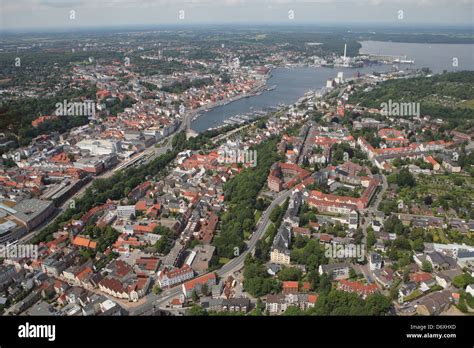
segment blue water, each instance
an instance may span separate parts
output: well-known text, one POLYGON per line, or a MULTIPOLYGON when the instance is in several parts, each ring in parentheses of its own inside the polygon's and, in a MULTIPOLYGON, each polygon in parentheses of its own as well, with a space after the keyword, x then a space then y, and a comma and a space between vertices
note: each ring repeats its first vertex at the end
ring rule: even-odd
MULTIPOLYGON (((222 125, 223 121, 233 116, 270 107, 274 107, 281 103, 290 104, 294 102, 310 90, 318 90, 325 86, 327 79, 336 77, 338 72, 343 72, 345 78, 354 76, 358 72, 362 74, 366 73, 390 71, 391 65, 372 65, 361 68, 321 68, 312 67, 278 68, 272 71, 272 76, 267 83, 268 86, 276 85, 275 89, 258 95, 240 99, 229 104, 217 107, 203 114, 191 123, 191 128, 199 133, 211 128, 222 125)), ((428 67, 435 72, 462 70, 474 70, 473 45, 428 44, 395 43, 389 42, 361 42, 362 46, 361 53, 396 55, 407 55, 407 59, 416 60, 414 65, 401 65, 399 69, 428 67), (453 57, 458 58, 458 66, 453 66, 453 57)))
POLYGON ((406 55, 408 59, 416 61, 413 67, 417 68, 428 67, 435 73, 439 73, 445 70, 449 71, 474 70, 474 44, 430 44, 408 43, 369 41, 363 41, 360 53, 395 55, 406 55), (453 65, 454 59, 456 57, 457 66, 453 65))

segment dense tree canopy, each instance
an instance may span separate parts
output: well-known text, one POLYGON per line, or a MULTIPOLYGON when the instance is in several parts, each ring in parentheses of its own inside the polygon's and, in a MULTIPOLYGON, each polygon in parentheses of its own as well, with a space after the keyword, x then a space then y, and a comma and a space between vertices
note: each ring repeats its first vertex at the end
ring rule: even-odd
POLYGON ((233 178, 225 185, 224 189, 225 199, 229 207, 228 211, 222 215, 221 229, 220 233, 214 238, 214 245, 216 246, 218 255, 224 257, 231 258, 236 256, 236 247, 240 252, 244 247, 244 231, 251 233, 255 225, 254 211, 256 210, 256 205, 257 197, 261 189, 265 185, 269 170, 271 166, 277 159, 276 147, 277 139, 273 138, 261 144, 256 147, 258 160, 257 167, 247 168, 233 178))
POLYGON ((274 279, 268 274, 264 265, 261 261, 249 255, 248 254, 244 264, 244 289, 253 296, 258 297, 263 296, 270 293, 278 293, 281 289, 281 285, 278 280, 274 279))
POLYGON ((382 103, 390 100, 400 102, 420 102, 420 110, 422 115, 429 115, 434 118, 441 118, 452 122, 450 128, 463 124, 472 124, 474 117, 474 108, 468 106, 464 101, 472 101, 474 93, 474 71, 461 71, 459 72, 452 72, 426 77, 419 77, 407 79, 401 79, 389 80, 381 84, 369 92, 362 89, 354 93, 350 98, 349 102, 369 107, 380 108, 382 103))

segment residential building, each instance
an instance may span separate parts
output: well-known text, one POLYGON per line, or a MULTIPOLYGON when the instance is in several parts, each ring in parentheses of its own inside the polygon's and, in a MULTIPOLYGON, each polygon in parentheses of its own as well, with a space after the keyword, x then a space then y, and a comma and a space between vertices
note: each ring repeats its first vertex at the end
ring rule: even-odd
POLYGON ((374 271, 375 270, 380 270, 383 266, 383 259, 380 254, 373 252, 372 251, 369 255, 369 264, 370 270, 374 271))
POLYGON ((356 293, 363 298, 365 298, 369 295, 376 293, 378 290, 377 286, 375 283, 369 284, 364 284, 358 281, 351 281, 343 279, 339 281, 338 289, 344 291, 349 292, 356 293))
POLYGON ((163 270, 158 272, 158 276, 157 280, 160 287, 163 289, 174 286, 174 285, 182 283, 194 277, 194 271, 189 265, 185 264, 184 266, 178 269, 169 269, 165 267, 163 270))
POLYGON ((216 285, 216 277, 215 273, 210 273, 205 275, 204 275, 194 279, 188 281, 183 284, 182 285, 182 290, 185 297, 190 297, 195 290, 198 295, 201 291, 203 285, 206 284, 211 292, 212 286, 216 285))
POLYGON ((282 284, 282 291, 286 296, 286 294, 297 293, 299 289, 299 285, 298 281, 284 281, 282 284))
POLYGON ((291 233, 291 229, 288 223, 282 223, 274 239, 270 255, 270 260, 272 263, 279 264, 290 265, 290 253, 291 233))
POLYGON ((329 275, 333 280, 337 280, 348 279, 349 277, 349 272, 352 266, 348 263, 333 263, 335 264, 324 265, 320 265, 319 268, 319 273, 320 275, 325 274, 329 275))
POLYGON ((422 297, 418 304, 416 308, 416 312, 420 315, 428 315, 432 316, 434 315, 438 315, 445 311, 449 309, 453 300, 451 292, 447 290, 443 290, 441 291, 437 291, 422 297))

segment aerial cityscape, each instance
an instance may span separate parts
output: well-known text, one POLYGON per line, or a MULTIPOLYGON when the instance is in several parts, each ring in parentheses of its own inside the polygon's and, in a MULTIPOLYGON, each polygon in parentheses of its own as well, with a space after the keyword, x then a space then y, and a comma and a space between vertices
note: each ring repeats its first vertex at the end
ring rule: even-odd
POLYGON ((441 7, 435 12, 428 1, 413 9, 408 2, 381 2, 386 12, 374 23, 350 2, 258 1, 253 5, 244 1, 177 1, 176 6, 164 1, 68 2, 2 1, 0 58, 0 312, 2 316, 455 316, 474 315, 474 41, 471 2, 432 2, 441 7), (332 23, 312 23, 308 12, 320 6, 322 10, 345 5, 361 21, 352 23, 345 14, 331 16, 332 23), (171 21, 152 22, 150 12, 164 8, 171 21), (102 22, 91 13, 111 9, 102 22), (256 10, 269 6, 261 24, 256 10), (246 22, 243 18, 246 7, 253 7, 246 22), (129 9, 131 21, 122 20, 129 9))

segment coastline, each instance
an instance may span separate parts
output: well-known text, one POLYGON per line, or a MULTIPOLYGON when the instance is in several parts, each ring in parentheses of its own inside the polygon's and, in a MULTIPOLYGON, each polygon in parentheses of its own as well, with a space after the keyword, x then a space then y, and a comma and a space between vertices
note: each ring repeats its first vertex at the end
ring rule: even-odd
POLYGON ((198 113, 205 111, 206 112, 211 110, 217 107, 226 105, 244 98, 259 95, 267 91, 268 80, 271 78, 272 75, 270 71, 269 73, 265 75, 263 82, 259 83, 255 86, 248 92, 239 94, 226 99, 204 105, 203 105, 196 109, 191 110, 189 116, 191 116, 191 122, 197 119, 203 115, 198 113))
MULTIPOLYGON (((260 95, 269 90, 270 87, 268 82, 273 75, 273 71, 277 69, 286 68, 281 66, 273 66, 269 72, 261 82, 247 93, 243 93, 224 100, 221 100, 215 103, 211 103, 194 110, 190 112, 191 121, 195 121, 215 108, 219 106, 223 106, 247 97, 260 95)), ((326 89, 325 85, 326 79, 316 88, 309 88, 305 91, 293 99, 290 104, 297 101, 309 92, 319 94, 320 98, 326 93, 326 89)), ((219 125, 209 125, 208 129, 219 129, 227 125, 225 123, 215 122, 219 125)), ((327 77, 331 79, 336 78, 336 73, 338 70, 334 68, 323 68, 325 70, 333 71, 332 75, 327 77)), ((301 67, 312 68, 315 70, 321 69, 321 67, 316 67, 309 65, 304 65, 301 67)), ((203 128, 199 131, 193 129, 191 123, 189 127, 197 133, 204 131, 203 128)), ((367 71, 360 72, 360 77, 367 75, 367 71)), ((276 105, 276 103, 272 105, 276 109, 280 109, 281 105, 276 105)), ((381 64, 379 67, 386 71, 386 65, 381 64)), ((357 71, 357 68, 348 69, 352 71, 357 71)))

